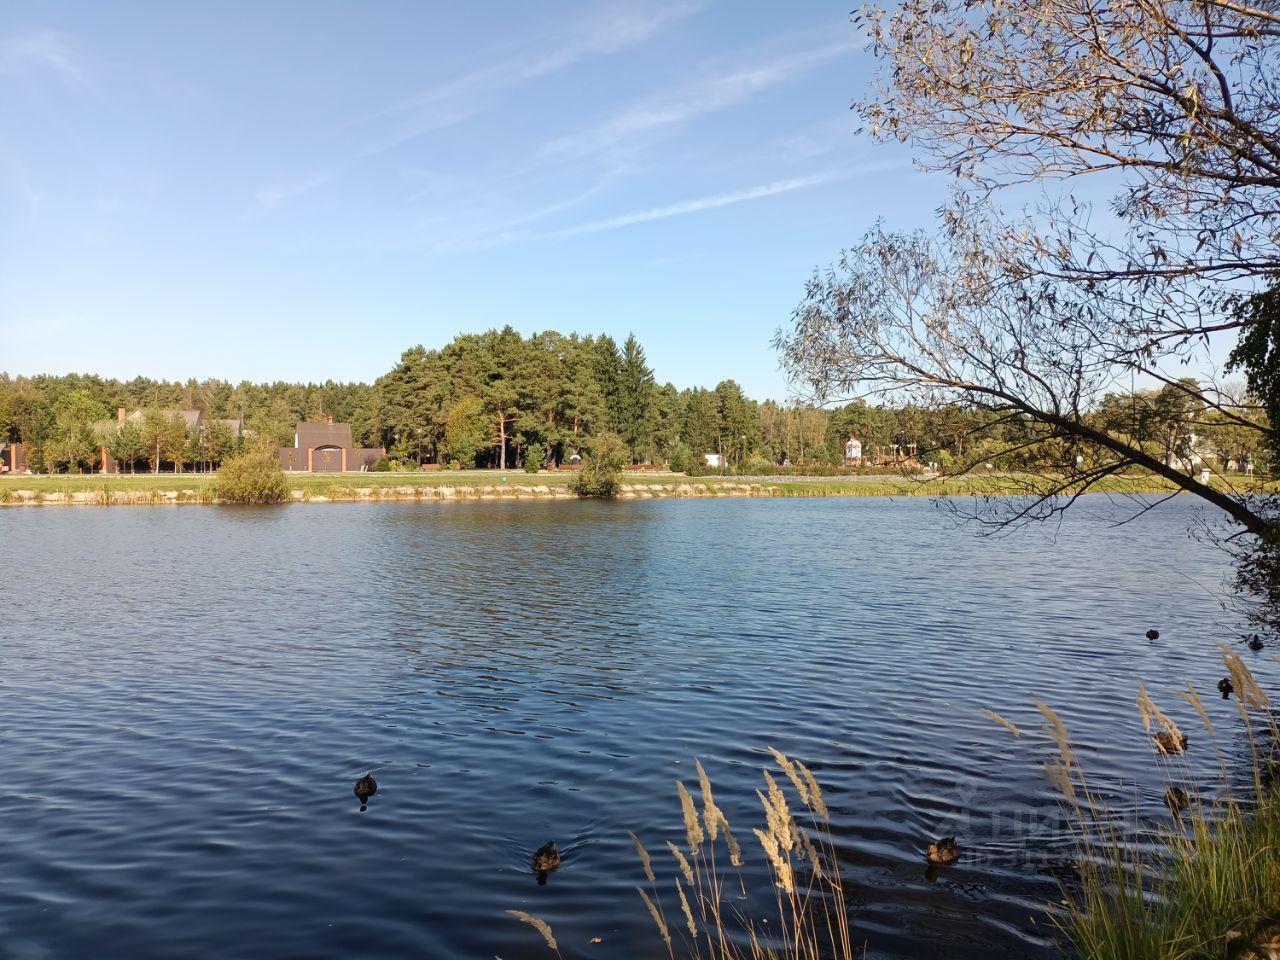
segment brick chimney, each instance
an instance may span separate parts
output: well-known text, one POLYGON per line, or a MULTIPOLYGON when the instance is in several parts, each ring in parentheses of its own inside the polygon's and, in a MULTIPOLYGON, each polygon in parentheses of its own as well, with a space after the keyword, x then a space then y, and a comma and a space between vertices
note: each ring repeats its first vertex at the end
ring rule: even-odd
POLYGON ((117 413, 118 422, 123 423, 126 419, 126 407, 119 407, 117 413))

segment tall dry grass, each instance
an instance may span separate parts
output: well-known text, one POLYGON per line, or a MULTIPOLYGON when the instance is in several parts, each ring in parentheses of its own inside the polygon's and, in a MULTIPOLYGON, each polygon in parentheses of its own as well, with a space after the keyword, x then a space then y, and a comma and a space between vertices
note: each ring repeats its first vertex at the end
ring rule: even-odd
POLYGON ((676 784, 684 828, 683 844, 667 842, 674 869, 668 886, 658 880, 652 867, 652 858, 640 840, 633 835, 647 885, 637 889, 672 960, 677 957, 704 960, 768 960, 785 957, 794 960, 847 960, 855 956, 846 900, 830 836, 829 812, 818 781, 803 763, 771 749, 777 770, 763 772, 763 788, 756 791, 764 818, 752 831, 773 881, 773 904, 764 914, 749 914, 744 905, 743 850, 714 794, 711 781, 700 761, 696 762, 698 802, 683 781, 676 784))
MULTIPOLYGON (((1280 732, 1268 697, 1239 657, 1224 646, 1224 663, 1231 678, 1242 737, 1252 765, 1245 784, 1231 774, 1228 756, 1197 690, 1190 684, 1181 694, 1205 734, 1201 742, 1199 730, 1185 740, 1180 724, 1140 686, 1137 698, 1138 714, 1151 743, 1153 759, 1168 780, 1169 821, 1155 830, 1154 844, 1137 844, 1091 787, 1064 721, 1045 704, 1036 704, 1045 718, 1044 732, 1056 749, 1045 770, 1069 809, 1078 835, 1079 881, 1064 892, 1063 910, 1055 918, 1068 951, 1084 960, 1184 960, 1230 956, 1268 926, 1280 922, 1280 796, 1276 782, 1280 732), (1211 750, 1217 755, 1218 772, 1211 782, 1195 783, 1181 747, 1211 750)), ((1021 732, 997 714, 989 715, 1016 734, 1021 732)))
MULTIPOLYGON (((683 822, 682 842, 666 842, 671 869, 664 871, 655 856, 634 833, 629 835, 637 853, 644 882, 635 889, 671 959, 706 960, 850 960, 864 951, 855 948, 848 918, 848 907, 830 834, 829 812, 819 783, 804 763, 771 749, 777 770, 764 772, 762 788, 756 791, 763 812, 759 826, 750 830, 757 843, 751 849, 768 864, 773 886, 772 904, 762 912, 748 912, 745 882, 741 873, 746 854, 714 796, 713 786, 701 762, 697 762, 697 799, 684 782, 675 784, 683 822)), ((553 951, 555 942, 549 927, 534 918, 519 914, 523 921, 537 927, 553 951)))

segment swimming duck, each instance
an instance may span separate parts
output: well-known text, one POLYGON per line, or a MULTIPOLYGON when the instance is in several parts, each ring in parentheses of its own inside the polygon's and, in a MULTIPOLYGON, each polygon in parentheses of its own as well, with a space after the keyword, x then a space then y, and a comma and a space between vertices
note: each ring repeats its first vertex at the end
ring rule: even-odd
POLYGON ((1180 734, 1177 738, 1172 734, 1166 731, 1158 731, 1153 738, 1161 754, 1170 755, 1181 754, 1187 749, 1188 739, 1185 734, 1180 734))
POLYGON ((369 799, 376 793, 378 788, 377 783, 370 772, 357 781, 354 788, 354 793, 360 802, 362 810, 366 807, 369 799))
POLYGON ((926 856, 929 862, 943 864, 952 864, 960 857, 960 850, 954 836, 949 836, 940 839, 929 845, 926 856))
POLYGON ((546 885, 549 873, 557 869, 561 863, 561 856, 553 840, 545 844, 534 853, 531 862, 532 869, 537 875, 539 885, 546 885))
POLYGON ((1160 635, 1159 631, 1153 628, 1147 630, 1146 635, 1147 639, 1153 641, 1158 640, 1160 635))
POLYGON ((1164 793, 1164 802, 1171 812, 1175 819, 1180 818, 1181 812, 1189 806, 1189 796, 1184 789, 1176 785, 1170 785, 1164 793))
POLYGON ((1255 652, 1260 651, 1264 648, 1265 644, 1261 637, 1256 633, 1250 635, 1247 640, 1247 645, 1250 650, 1255 652))
POLYGON ((1223 677, 1218 683, 1217 688, 1221 694, 1223 699, 1228 699, 1233 692, 1233 685, 1231 679, 1223 677))

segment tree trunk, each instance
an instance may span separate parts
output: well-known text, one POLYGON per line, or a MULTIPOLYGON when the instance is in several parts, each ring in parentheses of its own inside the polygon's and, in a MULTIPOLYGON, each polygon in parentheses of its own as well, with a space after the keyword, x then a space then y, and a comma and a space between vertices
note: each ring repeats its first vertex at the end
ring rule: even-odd
POLYGON ((500 448, 499 455, 499 466, 500 470, 506 470, 506 439, 505 422, 506 420, 505 411, 499 411, 499 444, 500 448))
POLYGON ((1016 405, 1033 418, 1058 427, 1067 432, 1082 436, 1163 477, 1187 492, 1192 493, 1217 506, 1255 535, 1266 536, 1274 532, 1274 525, 1254 513, 1243 504, 1205 484, 1201 483, 1188 473, 1183 472, 1135 447, 1113 438, 1103 431, 1094 429, 1081 422, 1040 410, 1015 400, 1016 405))

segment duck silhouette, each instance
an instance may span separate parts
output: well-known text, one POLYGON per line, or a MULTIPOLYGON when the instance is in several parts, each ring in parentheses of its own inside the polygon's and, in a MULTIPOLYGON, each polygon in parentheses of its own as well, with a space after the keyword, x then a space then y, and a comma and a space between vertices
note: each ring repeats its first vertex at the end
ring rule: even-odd
POLYGON ((1188 737, 1184 734, 1179 734, 1176 738, 1172 733, 1165 731, 1158 731, 1153 738, 1161 754, 1168 755, 1174 755, 1184 753, 1188 745, 1188 737))
POLYGON ((1217 684, 1217 688, 1221 694, 1223 699, 1229 699, 1234 690, 1232 682, 1229 678, 1223 677, 1217 684))
POLYGON ((1146 631, 1146 636, 1148 640, 1154 641, 1159 639, 1160 635, 1159 631, 1153 628, 1146 631))
POLYGON ((940 839, 929 845, 926 855, 927 860, 931 863, 940 864, 952 864, 960 857, 960 850, 954 836, 949 836, 940 839))
POLYGON ((1261 651, 1265 645, 1263 640, 1258 634, 1254 633, 1249 636, 1246 642, 1249 649, 1255 652, 1261 651))
POLYGON ((371 771, 357 781, 354 788, 354 794, 360 802, 362 811, 367 809, 368 800, 377 793, 378 786, 376 781, 373 777, 371 771))
POLYGON ((531 866, 533 871, 537 876, 538 885, 546 885, 549 874, 557 869, 561 863, 561 855, 557 849, 554 841, 549 841, 538 849, 531 858, 531 866))
POLYGON ((1186 791, 1178 785, 1169 785, 1164 794, 1164 801, 1175 819, 1181 819, 1181 812, 1189 806, 1190 800, 1186 791))

